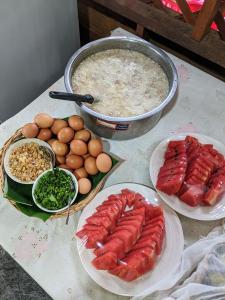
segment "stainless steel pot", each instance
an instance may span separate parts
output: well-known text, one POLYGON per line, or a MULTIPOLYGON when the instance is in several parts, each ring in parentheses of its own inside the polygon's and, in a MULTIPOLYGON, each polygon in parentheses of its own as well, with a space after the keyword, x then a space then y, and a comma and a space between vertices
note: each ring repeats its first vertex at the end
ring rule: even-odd
POLYGON ((134 50, 142 53, 154 60, 162 67, 168 78, 169 84, 169 92, 167 96, 158 107, 144 114, 130 117, 114 117, 105 115, 97 112, 82 104, 79 105, 80 112, 85 121, 86 125, 94 132, 100 136, 111 139, 116 139, 120 140, 133 138, 141 135, 147 132, 156 125, 160 118, 164 108, 175 96, 178 84, 178 79, 176 69, 173 63, 166 53, 157 47, 143 40, 137 38, 123 37, 108 37, 91 42, 79 49, 70 59, 66 67, 64 77, 66 90, 71 93, 73 92, 72 87, 72 76, 75 70, 82 60, 93 54, 104 50, 116 48, 134 50))

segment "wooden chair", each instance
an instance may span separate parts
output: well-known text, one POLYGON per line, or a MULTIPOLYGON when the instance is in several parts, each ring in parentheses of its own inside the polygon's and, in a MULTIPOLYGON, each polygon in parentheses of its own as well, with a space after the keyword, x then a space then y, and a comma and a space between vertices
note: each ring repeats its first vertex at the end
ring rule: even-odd
MULTIPOLYGON (((183 17, 185 21, 193 26, 192 37, 194 39, 197 41, 201 41, 204 37, 210 30, 212 23, 215 22, 222 40, 225 40, 225 23, 223 15, 225 11, 225 0, 205 0, 202 8, 198 14, 192 13, 188 4, 186 0, 176 0, 177 4, 182 12, 183 17)), ((152 0, 155 7, 162 9, 162 4, 161 0, 152 0)), ((139 30, 138 34, 140 32, 140 28, 139 30)))
POLYGON ((105 9, 131 21, 135 24, 136 22, 136 34, 143 38, 145 29, 161 38, 166 39, 170 42, 189 51, 203 59, 205 59, 211 63, 215 64, 216 67, 221 68, 219 72, 224 72, 225 66, 225 23, 223 18, 223 14, 225 11, 225 0, 206 0, 200 11, 193 13, 190 8, 186 0, 173 0, 179 7, 182 14, 176 12, 164 6, 161 0, 115 0, 111 1, 105 0, 81 0, 87 2, 95 8, 100 7, 99 9, 105 9), (219 31, 211 30, 211 26, 214 21, 217 25, 219 31))

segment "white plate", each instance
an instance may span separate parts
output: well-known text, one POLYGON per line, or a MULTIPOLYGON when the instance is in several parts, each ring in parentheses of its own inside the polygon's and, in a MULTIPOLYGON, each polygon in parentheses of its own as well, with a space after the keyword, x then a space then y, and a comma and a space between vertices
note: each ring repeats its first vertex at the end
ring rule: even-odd
MULTIPOLYGON (((13 175, 12 174, 10 170, 9 163, 9 158, 12 151, 17 148, 27 143, 31 143, 32 142, 37 144, 41 146, 47 147, 53 154, 53 156, 55 156, 50 145, 48 143, 36 138, 26 138, 19 140, 14 143, 10 145, 5 154, 4 159, 4 169, 8 176, 13 180, 19 183, 26 184, 32 184, 34 183, 34 179, 33 181, 26 182, 19 179, 13 175)), ((52 167, 52 164, 51 165, 52 167)))
MULTIPOLYGON (((192 207, 183 202, 179 200, 179 198, 174 195, 170 196, 158 190, 157 190, 162 199, 172 208, 181 214, 187 217, 198 220, 208 221, 217 220, 225 217, 225 193, 222 198, 216 205, 212 206, 202 206, 192 207)), ((179 135, 172 136, 164 140, 157 146, 152 155, 150 161, 150 165, 149 169, 152 182, 155 187, 156 187, 157 178, 160 167, 163 165, 164 159, 164 154, 166 150, 169 141, 174 140, 180 140, 184 139, 188 135, 190 135, 197 138, 201 143, 209 144, 213 144, 214 148, 218 151, 225 156, 225 146, 218 141, 210 137, 203 135, 192 133, 187 133, 179 135)))
POLYGON ((87 272, 94 281, 106 290, 119 295, 128 296, 136 296, 143 292, 147 289, 152 288, 163 289, 164 285, 168 283, 170 279, 170 274, 173 272, 180 262, 181 256, 183 251, 184 241, 182 228, 178 216, 168 206, 164 205, 157 194, 150 188, 138 184, 128 183, 122 183, 107 188, 98 193, 94 199, 86 206, 81 215, 79 221, 77 231, 79 231, 85 223, 86 218, 92 215, 96 207, 100 205, 108 196, 115 193, 119 193, 122 189, 127 188, 141 194, 152 203, 156 205, 162 205, 164 210, 166 234, 162 252, 153 271, 147 273, 143 276, 132 282, 126 282, 110 274, 106 271, 101 271, 97 270, 92 266, 91 262, 94 257, 93 251, 85 248, 81 240, 77 238, 77 245, 82 264, 87 272))

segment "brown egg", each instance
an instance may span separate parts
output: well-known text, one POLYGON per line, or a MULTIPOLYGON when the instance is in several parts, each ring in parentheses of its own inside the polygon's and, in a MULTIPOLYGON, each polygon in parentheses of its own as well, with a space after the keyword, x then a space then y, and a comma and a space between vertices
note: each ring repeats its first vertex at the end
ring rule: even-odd
POLYGON ((87 178, 88 177, 88 173, 86 171, 84 167, 81 168, 77 169, 76 169, 73 174, 75 175, 78 180, 81 178, 87 178))
POLYGON ((52 132, 56 135, 57 135, 59 131, 63 128, 68 127, 68 123, 64 120, 60 119, 56 119, 55 121, 54 119, 54 122, 51 128, 52 132))
POLYGON ((57 140, 55 139, 51 139, 46 142, 52 147, 53 142, 57 140))
POLYGON ((56 161, 59 165, 64 164, 66 163, 66 159, 65 156, 62 156, 56 155, 56 161))
POLYGON ((57 136, 59 141, 63 143, 68 143, 73 139, 74 135, 74 131, 73 129, 69 127, 65 127, 65 128, 60 129, 60 131, 59 131, 57 136))
POLYGON ((71 170, 66 164, 62 164, 58 166, 60 167, 59 168, 65 169, 71 172, 72 172, 72 168, 71 170))
POLYGON ((35 116, 34 121, 40 128, 47 128, 51 127, 54 121, 54 120, 51 116, 46 113, 40 113, 35 116))
POLYGON ((46 128, 44 129, 40 129, 39 133, 37 137, 37 138, 41 140, 46 141, 50 140, 52 136, 52 133, 50 129, 46 128))
POLYGON ((111 158, 108 154, 104 153, 100 153, 102 154, 99 154, 96 160, 96 165, 98 170, 103 173, 107 173, 112 167, 112 162, 111 158))
POLYGON ((52 148, 55 154, 61 156, 65 156, 68 152, 69 148, 68 148, 67 144, 62 143, 57 140, 52 143, 52 148))
POLYGON ((102 143, 100 139, 93 139, 89 141, 88 146, 88 150, 90 154, 94 157, 96 157, 103 151, 103 147, 102 143))
POLYGON ((70 144, 70 148, 73 153, 77 155, 84 155, 86 154, 88 149, 86 143, 84 141, 80 140, 72 140, 70 144))
POLYGON ((75 115, 71 116, 68 120, 69 126, 75 130, 76 131, 78 131, 84 128, 84 121, 81 117, 77 115, 75 115))
POLYGON ((82 167, 83 165, 83 158, 80 156, 72 154, 72 155, 67 156, 66 159, 66 164, 69 168, 73 169, 77 169, 82 167))
POLYGON ((85 178, 82 178, 78 180, 78 190, 80 194, 86 194, 90 192, 91 188, 91 181, 89 179, 85 178))
POLYGON ((39 131, 39 129, 37 125, 33 123, 29 123, 25 125, 24 125, 22 129, 22 133, 24 137, 29 138, 33 138, 37 136, 39 131))
POLYGON ((89 140, 91 136, 91 134, 89 130, 85 129, 81 130, 80 130, 75 133, 74 139, 83 140, 85 142, 89 141, 89 140))
POLYGON ((94 157, 90 156, 89 157, 85 159, 84 166, 88 174, 92 175, 96 175, 98 172, 98 170, 96 164, 96 159, 94 157))

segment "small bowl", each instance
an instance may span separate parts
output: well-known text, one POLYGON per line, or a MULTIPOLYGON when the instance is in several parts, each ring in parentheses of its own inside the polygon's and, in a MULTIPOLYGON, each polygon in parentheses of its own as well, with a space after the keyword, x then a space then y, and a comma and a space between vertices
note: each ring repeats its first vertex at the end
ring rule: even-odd
MULTIPOLYGON (((40 205, 41 204, 37 202, 34 195, 34 192, 38 182, 42 176, 52 170, 46 170, 46 171, 39 175, 39 176, 35 181, 32 188, 32 197, 35 204, 42 210, 46 212, 53 213, 58 213, 63 211, 67 209, 68 209, 68 205, 67 205, 64 207, 57 210, 50 210, 40 205)), ((75 187, 75 194, 72 200, 70 205, 73 204, 77 196, 78 192, 78 182, 76 178, 71 172, 67 170, 62 168, 58 168, 58 169, 63 171, 71 177, 74 185, 75 187)))
MULTIPOLYGON (((12 180, 21 184, 32 184, 36 181, 35 180, 31 181, 23 181, 14 176, 11 172, 9 165, 9 159, 11 152, 15 149, 20 147, 25 144, 33 142, 34 143, 38 144, 39 146, 43 146, 48 148, 52 153, 54 158, 55 158, 55 155, 51 147, 48 143, 36 138, 25 138, 20 140, 10 145, 5 154, 4 159, 4 169, 6 173, 12 180)), ((51 161, 51 167, 53 163, 54 165, 55 163, 55 161, 54 160, 52 163, 51 161)))

